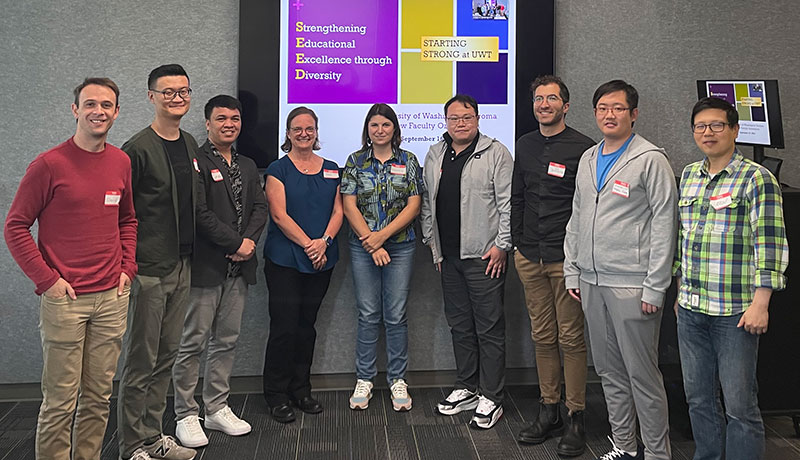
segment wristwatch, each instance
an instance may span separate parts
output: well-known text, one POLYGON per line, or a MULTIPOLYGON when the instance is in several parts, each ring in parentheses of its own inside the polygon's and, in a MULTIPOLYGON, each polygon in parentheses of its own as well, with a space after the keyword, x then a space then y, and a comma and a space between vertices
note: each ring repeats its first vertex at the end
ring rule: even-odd
POLYGON ((325 242, 328 247, 332 244, 333 240, 333 239, 331 236, 327 235, 323 235, 321 239, 325 242))

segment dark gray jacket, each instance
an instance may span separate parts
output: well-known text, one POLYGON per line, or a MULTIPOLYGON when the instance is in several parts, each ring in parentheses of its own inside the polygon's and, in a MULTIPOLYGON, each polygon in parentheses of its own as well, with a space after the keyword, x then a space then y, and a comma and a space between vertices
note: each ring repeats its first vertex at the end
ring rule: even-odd
MULTIPOLYGON (((264 228, 267 218, 267 203, 255 163, 248 157, 239 154, 238 159, 242 182, 242 233, 237 232, 237 217, 230 177, 224 160, 213 154, 210 142, 207 140, 200 149, 198 160, 200 172, 199 177, 196 210, 196 237, 192 265, 192 286, 209 287, 218 285, 225 281, 229 259, 225 255, 236 253, 245 237, 257 243, 264 228), (218 170, 222 177, 222 181, 214 181, 211 170, 218 170)), ((242 276, 248 284, 255 284, 258 261, 255 255, 248 260, 240 263, 242 276)))

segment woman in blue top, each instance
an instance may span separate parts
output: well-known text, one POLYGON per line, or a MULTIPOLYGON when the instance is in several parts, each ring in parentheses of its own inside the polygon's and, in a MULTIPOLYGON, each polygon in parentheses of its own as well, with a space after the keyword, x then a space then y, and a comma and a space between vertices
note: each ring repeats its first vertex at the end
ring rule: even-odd
POLYGON ((358 313, 356 357, 357 382, 350 400, 350 409, 366 409, 372 395, 373 379, 376 375, 376 348, 381 320, 386 331, 387 371, 394 411, 411 410, 412 404, 405 379, 408 357, 408 341, 406 303, 412 271, 415 247, 413 222, 420 210, 423 186, 420 166, 415 156, 410 152, 400 149, 401 133, 395 112, 387 104, 375 104, 369 110, 365 120, 362 136, 363 147, 348 158, 343 174, 342 187, 344 212, 352 229, 349 242, 358 313))
POLYGON ((290 402, 306 413, 318 413, 322 411, 320 403, 311 397, 310 373, 316 336, 315 323, 320 304, 328 288, 333 267, 338 259, 338 248, 336 236, 342 224, 343 216, 338 165, 315 154, 320 147, 317 135, 318 121, 316 114, 309 108, 297 107, 288 114, 286 137, 281 149, 288 154, 271 163, 267 169, 266 191, 271 219, 264 251, 265 271, 269 294, 270 330, 266 352, 263 376, 264 395, 273 417, 276 421, 287 423, 296 419, 290 402))

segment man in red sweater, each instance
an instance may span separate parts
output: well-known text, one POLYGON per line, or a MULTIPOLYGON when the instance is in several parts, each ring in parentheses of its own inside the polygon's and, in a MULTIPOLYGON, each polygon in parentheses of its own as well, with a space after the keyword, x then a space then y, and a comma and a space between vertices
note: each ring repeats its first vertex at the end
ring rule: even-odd
POLYGON ((36 433, 36 459, 99 459, 108 414, 112 385, 125 329, 130 283, 137 273, 135 258, 137 225, 132 198, 130 159, 123 151, 106 143, 107 134, 119 112, 117 84, 107 78, 87 78, 74 92, 73 114, 77 122, 75 135, 63 143, 41 154, 29 165, 7 215, 4 236, 10 252, 23 271, 35 284, 35 293, 40 296, 40 325, 43 353, 43 369, 41 385, 43 396, 36 433), (37 219, 38 223, 38 247, 29 230, 37 219))

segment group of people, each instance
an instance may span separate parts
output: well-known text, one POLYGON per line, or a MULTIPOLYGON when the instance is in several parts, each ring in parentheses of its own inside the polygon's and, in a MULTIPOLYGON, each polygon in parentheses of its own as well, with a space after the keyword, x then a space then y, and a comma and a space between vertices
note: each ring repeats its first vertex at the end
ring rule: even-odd
POLYGON ((36 434, 36 456, 42 459, 98 459, 107 420, 112 384, 127 324, 128 338, 118 404, 120 458, 190 460, 207 441, 195 396, 203 352, 207 352, 202 391, 204 427, 238 437, 252 428, 229 408, 230 379, 248 286, 256 283, 256 245, 270 216, 264 251, 270 325, 264 364, 263 391, 272 418, 285 424, 295 420, 295 410, 315 415, 324 409, 311 393, 310 373, 316 337, 315 321, 339 256, 337 236, 345 217, 357 312, 356 383, 348 404, 352 410, 368 410, 377 374, 377 344, 382 323, 386 333, 387 379, 394 411, 412 409, 406 374, 408 362, 407 301, 413 269, 417 217, 442 283, 444 313, 451 332, 457 371, 452 391, 436 407, 443 416, 472 410, 471 426, 491 429, 503 415, 505 360, 504 288, 509 251, 522 282, 534 342, 541 399, 537 418, 517 434, 520 442, 537 444, 557 436, 560 456, 579 456, 586 450, 584 419, 588 336, 596 370, 602 381, 612 433, 612 450, 599 459, 670 459, 667 401, 656 353, 666 291, 675 276, 680 290, 675 306, 684 381, 696 443, 696 459, 757 459, 764 453, 764 430, 757 404, 755 376, 758 336, 767 330, 770 292, 784 288, 788 254, 779 184, 766 168, 744 158, 736 148, 738 113, 728 102, 713 98, 700 99, 691 113, 691 129, 704 158, 685 167, 679 189, 665 152, 632 131, 639 114, 637 91, 621 79, 602 84, 594 94, 593 108, 603 139, 598 143, 566 125, 570 92, 558 76, 542 76, 530 85, 539 129, 518 138, 513 159, 505 145, 479 131, 478 102, 468 95, 457 94, 444 105, 447 131, 428 151, 422 169, 414 154, 401 148, 401 131, 395 111, 386 104, 373 104, 364 120, 361 146, 342 167, 320 156, 319 119, 309 107, 297 107, 288 114, 282 157, 268 165, 264 187, 254 162, 234 147, 241 128, 242 105, 232 96, 215 96, 204 105, 208 138, 201 146, 179 126, 193 99, 188 75, 179 64, 156 67, 148 77, 148 97, 155 109, 155 120, 118 149, 105 141, 119 110, 117 84, 106 78, 88 78, 74 90, 75 136, 37 157, 29 166, 8 213, 4 232, 10 252, 41 295, 40 324, 44 361, 41 405, 36 434), (176 439, 162 432, 170 379, 175 387, 176 439), (38 246, 29 230, 36 220, 39 225, 38 246))

